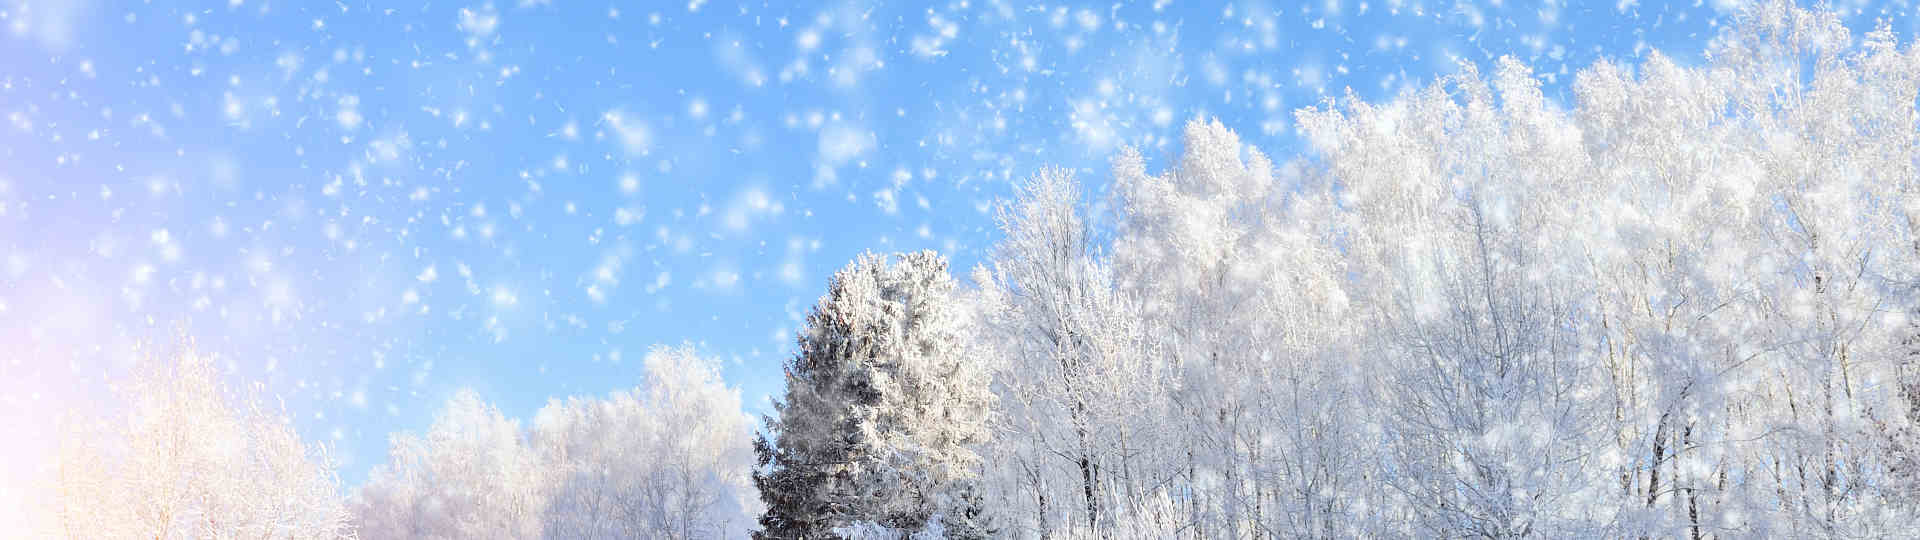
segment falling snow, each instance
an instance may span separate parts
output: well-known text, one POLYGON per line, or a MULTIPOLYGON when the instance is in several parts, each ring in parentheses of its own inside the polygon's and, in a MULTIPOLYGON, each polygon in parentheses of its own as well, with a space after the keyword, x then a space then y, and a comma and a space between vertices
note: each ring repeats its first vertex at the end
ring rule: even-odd
MULTIPOLYGON (((1668 3, 1627 0, 1596 6, 1494 2, 1353 1, 1022 5, 994 0, 883 4, 706 1, 608 6, 546 1, 474 1, 405 6, 227 1, 206 4, 0 1, 0 354, 0 410, 30 433, 51 434, 53 414, 107 396, 137 346, 191 336, 238 386, 258 387, 284 405, 300 435, 332 445, 346 485, 359 485, 386 455, 389 433, 422 427, 458 388, 477 388, 511 417, 528 418, 552 396, 608 393, 640 379, 618 351, 687 341, 724 360, 716 368, 750 413, 767 412, 797 327, 834 270, 864 251, 941 250, 962 276, 1000 239, 992 209, 1016 181, 1050 165, 1102 176, 1122 146, 1161 160, 1178 151, 1181 125, 1190 118, 1219 117, 1253 145, 1286 156, 1311 147, 1296 127, 1295 110, 1356 99, 1379 102, 1476 65, 1484 73, 1509 54, 1531 66, 1553 104, 1572 100, 1575 72, 1602 60, 1637 65, 1655 57, 1693 66, 1739 2, 1668 3)), ((1883 17, 1901 37, 1920 33, 1910 6, 1842 8, 1841 21, 1861 36, 1883 17)), ((30 472, 4 469, 0 485, 15 484, 30 472)))

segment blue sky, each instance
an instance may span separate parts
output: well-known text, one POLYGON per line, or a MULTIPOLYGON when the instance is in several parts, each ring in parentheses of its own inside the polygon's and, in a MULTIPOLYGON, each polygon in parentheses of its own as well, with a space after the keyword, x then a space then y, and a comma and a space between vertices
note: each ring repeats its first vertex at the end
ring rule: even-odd
MULTIPOLYGON (((1572 73, 1602 57, 1632 62, 1655 49, 1696 63, 1729 5, 1617 2, 1568 5, 1396 1, 1035 3, 976 0, 936 3, 453 1, 383 5, 361 2, 0 2, 0 345, 0 420, 26 436, 29 456, 59 413, 93 411, 141 341, 170 345, 182 331, 222 359, 234 385, 280 399, 305 437, 334 445, 347 485, 358 485, 396 430, 423 428, 454 390, 471 387, 523 419, 551 397, 604 393, 640 382, 640 360, 651 345, 688 341, 726 360, 724 374, 757 413, 775 392, 793 332, 833 271, 863 250, 940 249, 963 275, 995 239, 990 207, 1018 179, 1047 164, 1076 168, 1099 190, 1107 160, 1123 144, 1139 145, 1157 170, 1173 152, 1184 120, 1213 115, 1273 155, 1296 155, 1291 112, 1346 92, 1375 101, 1470 63, 1514 54, 1551 78, 1548 93, 1563 96, 1572 73)), ((1842 5, 1856 31, 1888 16, 1903 37, 1916 34, 1910 5, 1842 5)))

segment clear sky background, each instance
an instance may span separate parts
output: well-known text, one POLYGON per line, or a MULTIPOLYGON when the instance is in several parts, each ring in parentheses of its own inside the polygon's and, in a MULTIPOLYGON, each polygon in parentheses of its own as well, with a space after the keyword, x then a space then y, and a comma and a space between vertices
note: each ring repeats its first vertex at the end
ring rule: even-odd
MULTIPOLYGON (((14 485, 47 451, 58 414, 96 412, 142 341, 170 349, 182 331, 221 360, 232 384, 282 402, 304 437, 333 445, 349 488, 384 458, 390 432, 423 429, 454 390, 471 388, 523 420, 554 396, 608 393, 640 382, 640 360, 651 345, 690 342, 725 361, 724 375, 756 415, 778 390, 794 331, 833 271, 862 251, 941 250, 963 277, 996 238, 990 207, 1017 180, 1048 164, 1074 168, 1100 192, 1108 160, 1123 143, 1142 147, 1154 171, 1166 166, 1186 119, 1211 115, 1280 158, 1298 154, 1291 112, 1352 92, 1376 101, 1472 63, 1514 54, 1548 77, 1547 93, 1564 101, 1573 72, 1602 58, 1636 63, 1654 50, 1696 64, 1731 6, 1724 4, 1363 1, 1040 3, 970 0, 928 3, 726 1, 134 2, 0 2, 0 428, 12 438, 0 483, 14 485)), ((1904 3, 1840 5, 1856 35, 1886 16, 1905 40, 1920 31, 1904 3)))

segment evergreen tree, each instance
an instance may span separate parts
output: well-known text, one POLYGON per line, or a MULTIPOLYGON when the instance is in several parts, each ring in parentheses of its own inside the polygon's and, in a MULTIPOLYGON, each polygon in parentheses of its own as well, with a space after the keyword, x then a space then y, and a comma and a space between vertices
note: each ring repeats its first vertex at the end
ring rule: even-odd
POLYGON ((832 535, 891 536, 937 531, 945 537, 983 537, 990 533, 975 493, 980 460, 971 447, 987 439, 986 418, 993 397, 986 386, 986 371, 966 353, 966 324, 945 259, 931 251, 899 255, 895 261, 868 253, 835 275, 798 340, 798 352, 786 367, 787 395, 774 405, 777 417, 766 419, 770 431, 755 442, 761 468, 754 480, 767 507, 759 538, 820 538, 832 535))

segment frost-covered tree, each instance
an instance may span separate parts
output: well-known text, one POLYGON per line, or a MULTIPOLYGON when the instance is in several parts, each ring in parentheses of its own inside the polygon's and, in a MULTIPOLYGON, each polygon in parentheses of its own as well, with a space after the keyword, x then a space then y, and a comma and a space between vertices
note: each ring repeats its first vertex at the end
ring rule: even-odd
POLYGON ((1585 491, 1596 488, 1600 475, 1589 476, 1598 400, 1584 393, 1598 381, 1580 341, 1592 284, 1582 266, 1565 264, 1585 257, 1576 239, 1565 239, 1573 190, 1583 188, 1581 142, 1550 115, 1531 73, 1516 61, 1505 60, 1494 82, 1483 81, 1471 66, 1442 83, 1386 107, 1353 106, 1352 119, 1307 117, 1334 173, 1349 189, 1347 235, 1356 284, 1378 284, 1367 293, 1369 334, 1361 349, 1372 353, 1384 387, 1374 402, 1386 446, 1381 479, 1406 501, 1412 526, 1419 535, 1497 537, 1595 535, 1585 491))
POLYGON ((1139 152, 1125 149, 1114 161, 1113 180, 1120 210, 1113 260, 1119 288, 1140 305, 1147 330, 1177 376, 1169 398, 1181 415, 1184 456, 1176 467, 1188 515, 1182 524, 1196 537, 1332 534, 1356 522, 1344 516, 1349 501, 1345 466, 1358 422, 1345 412, 1352 408, 1351 370, 1337 369, 1349 302, 1339 280, 1341 265, 1332 247, 1331 198, 1321 177, 1293 165, 1279 166, 1217 122, 1195 121, 1187 124, 1181 153, 1171 169, 1152 176, 1139 152))
POLYGON ((656 347, 645 357, 645 381, 640 387, 601 398, 553 400, 526 430, 470 391, 457 392, 424 435, 402 434, 393 437, 390 462, 377 467, 353 503, 366 538, 706 538, 745 536, 758 509, 749 484, 752 465, 748 421, 741 411, 739 392, 721 382, 716 361, 684 347, 656 347))
POLYGON ((533 538, 541 535, 549 472, 543 469, 517 422, 506 417, 471 390, 462 390, 451 398, 428 431, 421 435, 402 433, 392 437, 389 462, 376 467, 354 501, 362 536, 369 538, 533 538))
POLYGON ((646 382, 639 388, 602 398, 575 398, 553 402, 539 412, 531 438, 545 470, 554 477, 543 520, 545 535, 551 538, 735 538, 747 535, 759 505, 749 481, 753 462, 748 418, 742 413, 739 392, 721 382, 716 361, 699 355, 691 346, 654 348, 645 358, 646 382))
POLYGON ((786 367, 787 392, 775 405, 776 416, 765 419, 769 431, 754 443, 761 467, 754 479, 767 508, 761 519, 761 538, 819 538, 834 534, 843 536, 904 535, 935 530, 949 538, 979 538, 990 533, 976 484, 982 463, 973 448, 988 439, 987 422, 992 400, 984 364, 969 348, 968 326, 944 258, 930 251, 886 257, 867 254, 835 274, 798 340, 798 351, 786 367))
MULTIPOLYGON (((1487 457, 1448 473, 1434 460, 1405 504, 1416 530, 1486 529, 1502 535, 1591 533, 1624 536, 1883 536, 1915 518, 1912 505, 1899 500, 1905 478, 1899 441, 1910 422, 1901 385, 1901 330, 1915 285, 1916 84, 1920 53, 1899 46, 1885 23, 1857 42, 1832 13, 1770 1, 1746 7, 1710 49, 1706 65, 1686 67, 1655 53, 1639 67, 1603 62, 1578 74, 1567 106, 1542 100, 1526 67, 1506 59, 1490 84, 1470 71, 1384 104, 1347 103, 1343 109, 1303 111, 1301 121, 1344 190, 1350 265, 1380 316, 1382 358, 1426 384, 1393 388, 1396 400, 1379 402, 1385 434, 1446 433, 1426 454, 1486 456, 1535 454, 1565 460, 1561 466, 1487 457), (1406 362, 1442 350, 1495 352, 1513 324, 1533 324, 1518 352, 1553 376, 1516 388, 1498 385, 1463 393, 1430 383, 1439 374, 1472 373, 1455 360, 1422 366, 1406 362), (1412 410, 1466 410, 1507 399, 1503 387, 1533 395, 1494 410, 1527 434, 1546 434, 1548 441, 1525 441, 1497 432, 1463 445, 1472 423, 1436 424, 1412 410), (1539 477, 1511 492, 1463 493, 1435 481, 1539 477), (1448 515, 1530 516, 1467 522, 1444 519, 1448 515), (1605 388, 1601 395, 1559 388, 1605 388), (1475 512, 1474 506, 1524 511, 1475 512), (1473 242, 1449 242, 1465 231, 1473 242)), ((1403 465, 1423 453, 1393 442, 1393 474, 1422 471, 1403 465)), ((1470 375, 1467 389, 1500 380, 1470 375)))
POLYGON ((187 345, 167 356, 143 349, 131 380, 116 387, 127 400, 121 415, 71 422, 54 461, 52 494, 54 526, 47 536, 74 538, 352 538, 355 533, 326 448, 307 444, 295 433, 285 415, 261 404, 252 394, 233 394, 221 383, 212 358, 187 345))
POLYGON ((1857 43, 1833 12, 1803 10, 1774 2, 1743 12, 1736 30, 1722 37, 1713 50, 1717 65, 1743 75, 1722 81, 1724 98, 1706 104, 1730 108, 1729 121, 1744 132, 1721 143, 1736 165, 1727 168, 1750 182, 1753 196, 1743 197, 1742 227, 1753 232, 1748 275, 1759 292, 1743 305, 1762 347, 1742 369, 1753 392, 1736 401, 1735 427, 1755 438, 1732 463, 1731 477, 1765 479, 1775 498, 1734 500, 1739 522, 1761 532, 1792 535, 1871 536, 1902 534, 1919 517, 1911 504, 1900 504, 1897 457, 1879 442, 1878 431, 1901 429, 1906 401, 1897 387, 1904 329, 1895 323, 1909 306, 1920 275, 1920 233, 1914 223, 1920 208, 1920 128, 1915 125, 1920 53, 1911 43, 1901 52, 1886 21, 1857 43))
POLYGON ((1114 534, 1121 524, 1157 519, 1140 503, 1154 491, 1150 473, 1152 456, 1178 440, 1158 438, 1169 431, 1142 418, 1164 418, 1167 371, 1154 361, 1136 309, 1113 285, 1111 272, 1095 247, 1094 232, 1082 218, 1080 187, 1069 171, 1047 168, 1019 187, 1016 199, 1001 208, 998 217, 1004 238, 994 249, 990 263, 975 271, 980 293, 973 302, 981 314, 980 338, 986 351, 997 357, 993 380, 1000 404, 1001 433, 988 455, 1005 466, 990 471, 1009 527, 1047 539, 1064 532, 1090 536, 1114 534))
POLYGON ((1920 49, 1899 43, 1885 23, 1858 39, 1830 12, 1767 1, 1744 7, 1696 66, 1653 53, 1637 66, 1604 61, 1575 75, 1569 103, 1547 98, 1540 78, 1519 60, 1501 59, 1486 78, 1475 65, 1379 104, 1354 99, 1297 115, 1314 152, 1277 166, 1217 122, 1191 122, 1171 167, 1150 175, 1145 157, 1126 150, 1114 161, 1112 234, 1087 230, 1070 177, 1047 170, 1022 187, 1001 217, 1005 238, 977 273, 981 341, 993 355, 1003 434, 981 451, 1005 465, 987 476, 1010 535, 1041 536, 1324 537, 1608 537, 1897 536, 1916 518, 1920 458, 1915 291, 1920 291, 1920 49))

